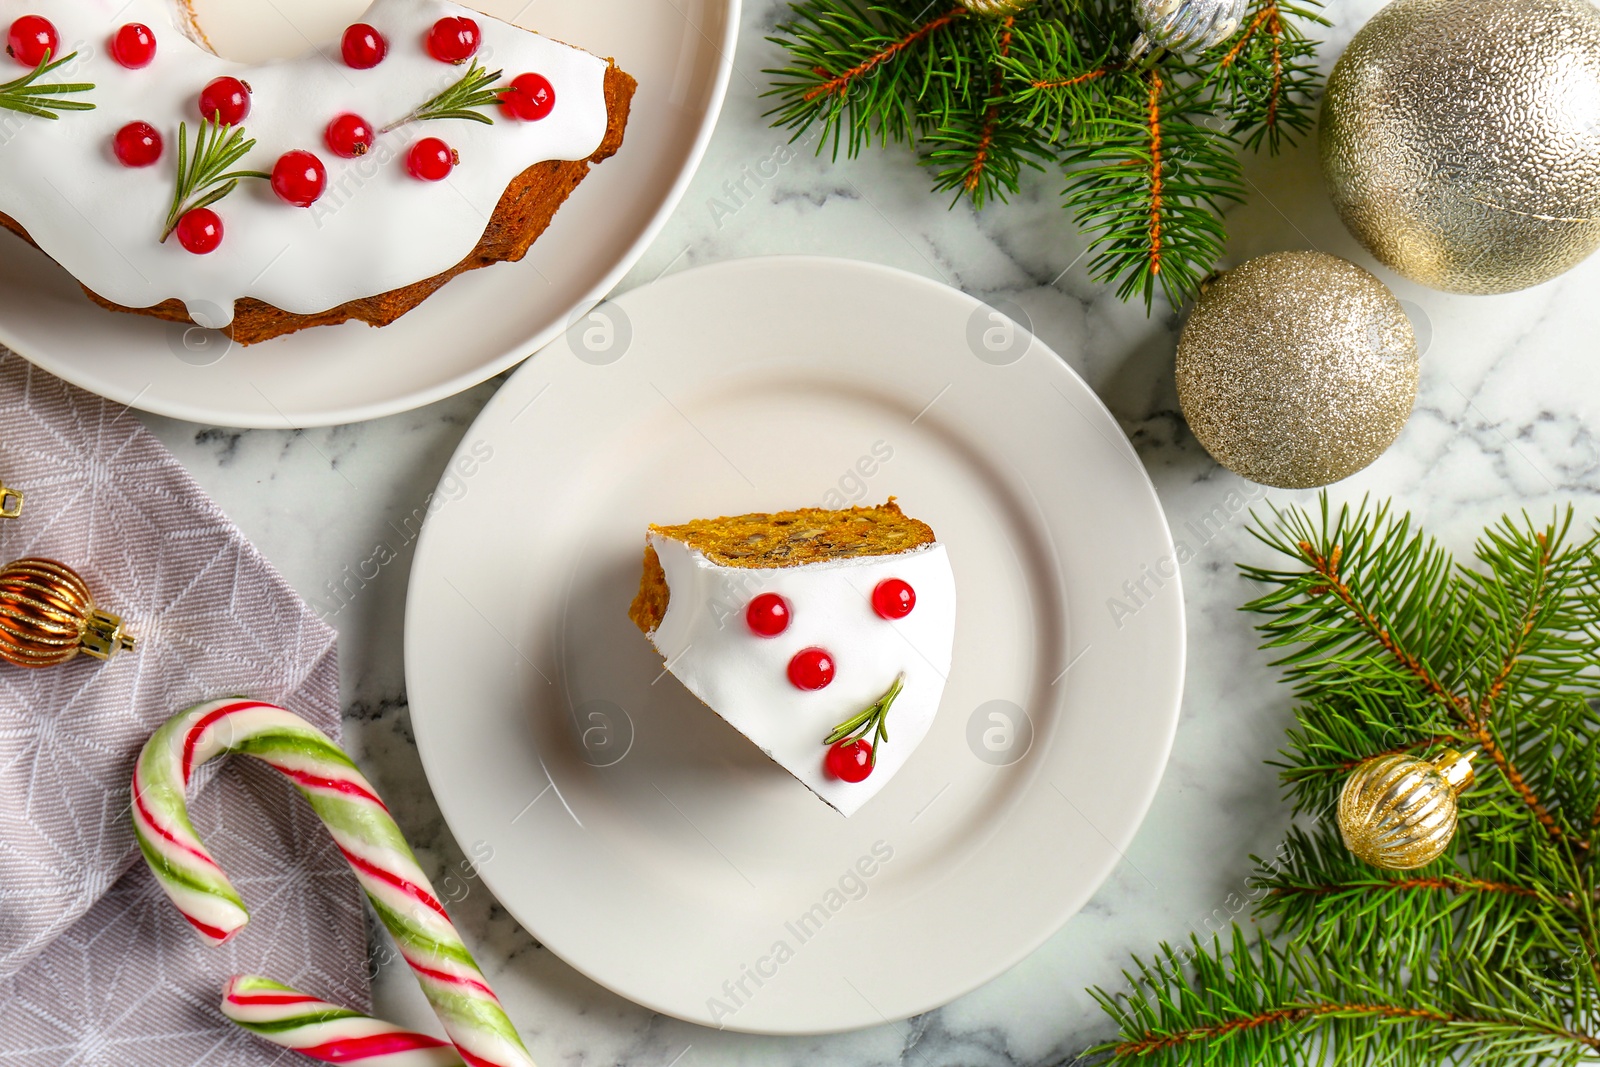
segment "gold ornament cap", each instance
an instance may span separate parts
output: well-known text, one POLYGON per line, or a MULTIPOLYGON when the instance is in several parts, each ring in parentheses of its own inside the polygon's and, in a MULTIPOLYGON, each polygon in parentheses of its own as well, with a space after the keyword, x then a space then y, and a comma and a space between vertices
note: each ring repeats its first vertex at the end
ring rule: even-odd
POLYGON ((24 503, 24 496, 23 491, 0 484, 0 518, 15 518, 21 515, 24 503))
POLYGON ((134 650, 136 642, 119 617, 98 608, 84 580, 71 568, 54 560, 31 558, 13 562, 0 569, 0 659, 22 667, 46 667, 68 662, 80 653, 107 661, 121 652, 134 650))
POLYGON ((1443 854, 1456 832, 1458 820, 1457 796, 1475 781, 1471 762, 1476 753, 1464 755, 1454 750, 1446 750, 1430 761, 1399 754, 1374 757, 1360 764, 1347 780, 1338 802, 1337 820, 1345 846, 1362 861, 1386 870, 1409 870, 1423 867, 1443 854))

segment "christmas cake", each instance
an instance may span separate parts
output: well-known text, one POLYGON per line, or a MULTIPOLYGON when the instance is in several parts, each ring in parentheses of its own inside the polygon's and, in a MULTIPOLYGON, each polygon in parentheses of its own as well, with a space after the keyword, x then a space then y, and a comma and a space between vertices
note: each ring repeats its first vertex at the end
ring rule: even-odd
POLYGON ((666 666, 690 691, 824 801, 848 817, 882 788, 923 740, 938 709, 951 661, 955 612, 955 584, 946 550, 926 524, 905 515, 892 499, 883 506, 840 510, 810 509, 703 520, 649 528, 640 588, 629 615, 662 655, 666 666))
POLYGON ((591 167, 619 150, 636 82, 612 62, 443 0, 378 0, 335 44, 298 58, 248 67, 214 55, 184 0, 19 0, 9 21, 0 79, 0 222, 59 262, 102 307, 222 329, 246 345, 305 328, 356 319, 381 327, 410 311, 460 272, 523 257, 591 167))

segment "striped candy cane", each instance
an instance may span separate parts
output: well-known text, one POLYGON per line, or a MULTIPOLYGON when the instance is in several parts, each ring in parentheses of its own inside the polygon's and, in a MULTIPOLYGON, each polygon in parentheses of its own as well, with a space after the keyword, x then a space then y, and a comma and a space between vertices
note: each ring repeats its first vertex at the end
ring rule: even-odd
POLYGON ((462 1061, 469 1067, 533 1067, 533 1061, 452 923, 385 806, 348 756, 323 733, 292 712, 256 700, 232 699, 198 705, 168 720, 145 745, 136 764, 132 785, 134 826, 142 854, 170 898, 203 939, 215 945, 225 942, 248 922, 248 912, 234 887, 196 835, 187 813, 186 788, 195 768, 224 753, 242 753, 261 759, 291 779, 327 827, 416 976, 452 1042, 451 1059, 440 1059, 440 1042, 333 1006, 261 979, 234 979, 227 992, 244 1001, 223 1002, 226 1015, 267 1039, 330 1062, 375 1067, 437 1067, 462 1061), (253 1015, 274 1010, 302 1009, 273 1021, 253 1015))
POLYGON ((405 1031, 395 1026, 304 994, 269 979, 256 976, 234 976, 225 986, 221 1008, 224 1015, 241 1027, 279 1045, 326 1062, 345 1064, 358 1063, 369 1067, 462 1067, 463 1061, 453 1046, 428 1036, 405 1031))

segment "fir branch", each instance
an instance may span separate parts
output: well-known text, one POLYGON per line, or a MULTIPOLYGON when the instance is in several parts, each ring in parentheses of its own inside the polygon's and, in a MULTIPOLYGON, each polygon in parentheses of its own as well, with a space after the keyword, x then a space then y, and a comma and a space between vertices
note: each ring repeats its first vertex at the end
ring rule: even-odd
POLYGON ((180 123, 177 153, 177 176, 173 198, 160 240, 163 244, 173 233, 182 217, 190 212, 216 203, 232 193, 243 179, 270 179, 271 175, 265 172, 233 169, 257 144, 246 136, 243 127, 231 127, 204 120, 200 124, 195 137, 192 155, 189 148, 187 123, 180 123))
POLYGON ((48 55, 28 74, 0 85, 0 109, 57 121, 60 111, 93 111, 97 105, 89 102, 59 98, 88 92, 96 88, 93 83, 43 83, 41 79, 75 60, 79 54, 75 52, 53 62, 48 55))
POLYGON ((1115 1063, 1300 1066, 1310 1062, 1417 1067, 1442 1063, 1575 1064, 1600 1058, 1600 861, 1593 855, 1600 787, 1600 667, 1594 655, 1600 611, 1600 539, 1578 531, 1570 510, 1546 523, 1507 517, 1479 539, 1473 565, 1463 565, 1386 505, 1331 508, 1325 493, 1318 510, 1275 510, 1252 531, 1288 564, 1241 568, 1267 587, 1247 606, 1297 696, 1296 722, 1280 760, 1297 812, 1313 816, 1251 880, 1255 917, 1271 926, 1266 941, 1248 943, 1236 926, 1233 939, 1140 963, 1126 996, 1097 995, 1120 1029, 1119 1038, 1097 1049, 1115 1063), (1345 849, 1330 809, 1353 764, 1381 752, 1432 753, 1443 746, 1481 745, 1493 759, 1462 798, 1459 825, 1448 853, 1420 871, 1386 872, 1363 864, 1345 849))
POLYGON ((1091 992, 1120 1027, 1118 1038, 1088 1051, 1117 1064, 1296 1066, 1331 1059, 1340 1064, 1375 1063, 1421 1067, 1459 1056, 1470 1062, 1539 1064, 1552 1055, 1569 1064, 1600 1050, 1600 1037, 1572 1024, 1521 990, 1496 984, 1490 975, 1469 966, 1441 981, 1434 976, 1396 973, 1356 956, 1336 971, 1296 948, 1279 950, 1268 943, 1251 945, 1236 925, 1229 946, 1216 939, 1208 947, 1195 938, 1185 953, 1164 944, 1154 962, 1137 961, 1130 994, 1115 998, 1099 988, 1091 992))
POLYGON ((503 71, 488 72, 476 59, 458 81, 403 117, 382 128, 378 133, 387 133, 413 122, 458 119, 493 125, 495 120, 481 111, 498 103, 504 90, 496 87, 503 75, 503 71))
MULTIPOLYGON (((1319 541, 1302 538, 1287 552, 1311 566, 1311 585, 1292 584, 1312 599, 1331 600, 1428 695, 1446 707, 1497 766, 1507 782, 1553 839, 1564 840, 1569 836, 1512 761, 1487 718, 1465 695, 1445 683, 1420 647, 1411 643, 1400 629, 1390 627, 1343 570, 1345 545, 1336 538, 1319 541)), ((1384 537, 1408 545, 1397 558, 1401 561, 1400 574, 1406 575, 1396 592, 1422 597, 1428 604, 1460 596, 1451 560, 1436 545, 1407 537, 1404 521, 1384 537)), ((1501 669, 1508 677, 1522 653, 1521 642, 1526 640, 1527 613, 1537 611, 1541 596, 1536 588, 1522 618, 1517 624, 1518 634, 1501 669)), ((1362 543, 1357 573, 1369 557, 1381 575, 1390 549, 1362 543)), ((1561 535, 1528 531, 1541 560, 1550 550, 1544 539, 1561 535)), ((1381 526, 1387 509, 1380 509, 1373 523, 1381 526)), ((1326 652, 1321 641, 1309 646, 1314 653, 1326 652)), ((1479 621, 1456 610, 1453 614, 1468 621, 1479 621)), ((1419 636, 1430 620, 1418 620, 1419 636)), ((1585 839, 1573 841, 1580 849, 1589 847, 1585 839)), ((1359 518, 1349 526, 1353 533, 1361 527, 1359 518)), ((1581 558, 1586 554, 1580 551, 1569 558, 1581 558)), ((1283 614, 1276 604, 1269 611, 1283 614)), ((1501 691, 1503 682, 1490 688, 1501 691)), ((1275 624, 1263 628, 1273 631, 1275 624)))
POLYGON ((1222 209, 1245 196, 1238 152, 1264 144, 1272 150, 1310 129, 1319 74, 1302 24, 1325 24, 1312 0, 1253 0, 1250 16, 1236 38, 1199 57, 1159 53, 1136 65, 1129 53, 1140 31, 1127 0, 1041 0, 1005 18, 980 18, 961 7, 929 7, 924 0, 797 0, 771 40, 787 51, 788 64, 773 70, 771 119, 800 139, 816 124, 822 128, 816 151, 853 157, 872 142, 907 144, 932 172, 932 188, 980 208, 1020 190, 1023 172, 1057 162, 1067 174, 1064 201, 1095 252, 1089 271, 1098 280, 1115 281, 1124 300, 1140 294, 1150 307, 1158 290, 1174 305, 1195 294, 1225 248, 1222 209))
POLYGON ((817 152, 831 140, 834 160, 842 149, 853 159, 871 140, 909 142, 920 123, 918 108, 948 106, 951 88, 960 90, 964 64, 960 50, 941 53, 958 26, 969 20, 967 8, 958 5, 949 9, 919 8, 914 12, 898 4, 865 4, 857 0, 801 0, 771 40, 788 48, 791 66, 765 71, 776 79, 765 96, 777 96, 783 101, 767 113, 776 125, 794 131, 791 140, 800 140, 815 122, 822 125, 817 152))

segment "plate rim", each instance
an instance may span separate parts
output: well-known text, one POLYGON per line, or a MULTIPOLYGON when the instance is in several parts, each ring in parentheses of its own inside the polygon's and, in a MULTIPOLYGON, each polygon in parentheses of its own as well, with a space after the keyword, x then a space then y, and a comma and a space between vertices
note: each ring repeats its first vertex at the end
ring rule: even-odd
POLYGON ((115 385, 109 388, 78 371, 76 364, 28 351, 16 344, 17 337, 0 317, 0 344, 37 367, 81 389, 130 408, 193 423, 243 429, 297 430, 355 424, 412 411, 457 395, 531 359, 567 330, 569 322, 597 306, 640 260, 676 212, 703 162, 725 104, 734 68, 744 0, 714 0, 724 8, 728 17, 721 42, 710 42, 719 55, 714 84, 685 161, 654 215, 607 273, 557 320, 488 362, 438 384, 391 399, 308 412, 250 413, 212 409, 180 401, 144 397, 145 390, 134 393, 115 385))
MULTIPOLYGON (((1175 619, 1170 705, 1156 748, 1160 751, 1157 771, 1126 807, 1133 815, 1123 833, 1114 839, 1099 831, 1116 857, 1079 896, 1062 897, 1047 923, 979 973, 968 973, 956 990, 939 1000, 887 1016, 875 1012, 874 1017, 852 1025, 740 1026, 735 1018, 719 1022, 684 1012, 681 1007, 617 988, 596 970, 552 947, 522 916, 524 909, 507 904, 484 871, 483 884, 508 915, 566 966, 615 995, 650 1011, 699 1026, 760 1036, 801 1037, 846 1033, 897 1022, 942 1007, 998 978, 1035 953, 1077 915, 1126 860, 1126 850, 1142 828, 1168 770, 1180 720, 1188 665, 1186 601, 1181 578, 1172 583, 1175 619)), ((662 277, 623 296, 682 279, 770 264, 865 271, 984 303, 979 297, 926 276, 870 260, 814 254, 775 254, 732 258, 699 265, 662 277)), ((1058 373, 1073 379, 1094 402, 1098 413, 1118 429, 1112 444, 1141 471, 1140 492, 1146 496, 1159 522, 1160 539, 1170 558, 1176 558, 1175 540, 1154 482, 1119 421, 1088 382, 1052 347, 1037 338, 1024 323, 1016 326, 1043 348, 1058 373)), ((402 644, 408 702, 418 690, 413 675, 425 646, 414 645, 420 628, 414 621, 422 609, 419 588, 429 577, 433 532, 439 527, 430 514, 420 532, 408 580, 402 644)), ((431 791, 449 832, 459 842, 454 820, 435 786, 437 756, 431 757, 416 730, 413 704, 409 704, 416 749, 431 791)), ((511 391, 502 386, 481 410, 447 463, 446 472, 470 449, 480 423, 511 402, 511 391)), ((515 374, 530 373, 531 359, 515 374)))

